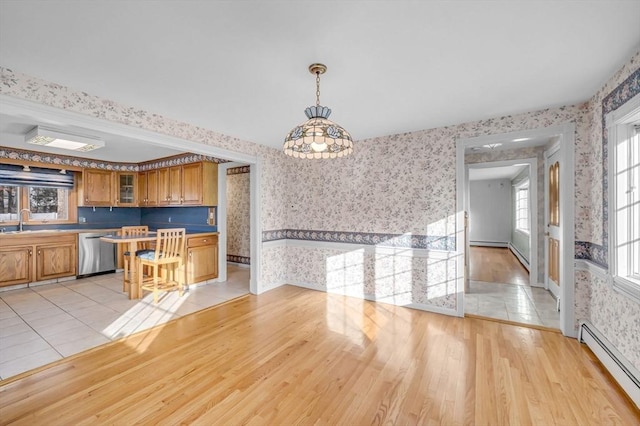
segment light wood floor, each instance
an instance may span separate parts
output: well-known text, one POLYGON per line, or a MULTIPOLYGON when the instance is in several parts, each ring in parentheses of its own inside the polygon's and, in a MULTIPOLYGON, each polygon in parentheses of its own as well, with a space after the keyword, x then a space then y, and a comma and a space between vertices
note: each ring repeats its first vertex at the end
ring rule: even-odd
POLYGON ((469 275, 471 280, 478 281, 527 285, 529 284, 529 273, 510 250, 508 248, 492 247, 481 247, 473 246, 470 250, 470 254, 469 275))
POLYGON ((257 296, 247 296, 144 332, 60 362, 35 374, 20 377, 0 387, 0 422, 30 425, 123 424, 266 424, 275 425, 314 424, 342 425, 384 424, 566 425, 639 424, 640 416, 585 346, 560 334, 475 319, 457 318, 287 286, 257 296))

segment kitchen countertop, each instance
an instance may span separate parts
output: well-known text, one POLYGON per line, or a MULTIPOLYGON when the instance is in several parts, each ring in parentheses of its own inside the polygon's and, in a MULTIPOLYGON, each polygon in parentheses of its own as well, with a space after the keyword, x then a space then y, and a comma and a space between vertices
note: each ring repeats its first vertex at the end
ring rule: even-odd
MULTIPOLYGON (((11 231, 0 233, 0 238, 9 238, 11 239, 23 237, 48 236, 61 234, 102 232, 110 232, 114 233, 119 232, 122 228, 98 228, 96 229, 67 229, 45 230, 25 230, 20 232, 18 231, 11 231)), ((187 233, 188 237, 203 235, 220 234, 217 232, 198 232, 194 233, 187 233)))

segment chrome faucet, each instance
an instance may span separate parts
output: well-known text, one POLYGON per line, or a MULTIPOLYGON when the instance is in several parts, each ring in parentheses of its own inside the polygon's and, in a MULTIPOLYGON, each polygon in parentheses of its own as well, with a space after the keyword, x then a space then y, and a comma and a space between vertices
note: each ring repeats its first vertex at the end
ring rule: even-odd
POLYGON ((23 214, 25 211, 29 213, 28 219, 30 216, 31 212, 30 210, 25 208, 20 211, 19 220, 19 231, 22 232, 23 230, 23 224, 24 220, 23 219, 23 214))

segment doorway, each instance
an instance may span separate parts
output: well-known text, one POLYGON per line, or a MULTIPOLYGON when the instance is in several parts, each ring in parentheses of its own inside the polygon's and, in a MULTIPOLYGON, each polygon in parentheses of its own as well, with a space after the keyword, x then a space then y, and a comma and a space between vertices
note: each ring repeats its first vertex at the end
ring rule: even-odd
MULTIPOLYGON (((574 124, 457 140, 457 193, 458 211, 471 213, 472 206, 470 196, 472 181, 470 177, 474 172, 469 169, 505 166, 524 163, 526 159, 536 159, 536 165, 532 166, 529 187, 511 187, 513 201, 517 201, 518 188, 528 192, 529 204, 534 200, 539 204, 534 212, 539 213, 537 220, 530 217, 530 252, 528 257, 530 277, 529 286, 507 283, 493 283, 480 288, 476 282, 470 282, 470 268, 466 267, 465 286, 467 292, 463 298, 463 309, 467 314, 474 310, 481 311, 483 297, 491 297, 495 303, 498 297, 494 292, 503 291, 502 302, 523 297, 522 292, 527 291, 526 297, 534 304, 540 302, 545 305, 545 315, 555 311, 558 320, 537 325, 559 328, 566 336, 575 336, 573 299, 574 300, 573 254, 574 237, 573 232, 573 188, 574 124), (546 225, 542 211, 547 188, 544 184, 544 153, 551 145, 556 146, 565 166, 560 171, 564 196, 559 201, 559 213, 563 227, 558 231, 562 236, 558 249, 558 274, 567 285, 561 288, 558 303, 552 298, 544 301, 543 296, 551 297, 545 286, 546 263, 544 254, 546 225), (476 158, 468 163, 477 163, 474 167, 466 163, 470 156, 476 158), (533 182, 540 187, 534 192, 531 186, 533 182), (512 288, 505 292, 506 287, 512 288)), ((474 237, 472 233, 473 218, 469 217, 469 228, 468 232, 460 225, 460 235, 467 236, 458 240, 469 266, 474 237)), ((514 216, 511 223, 524 222, 527 218, 514 216)), ((507 311, 500 319, 512 321, 507 311)), ((484 303, 485 309, 491 304, 484 303)), ((507 241, 507 249, 512 241, 507 241)))

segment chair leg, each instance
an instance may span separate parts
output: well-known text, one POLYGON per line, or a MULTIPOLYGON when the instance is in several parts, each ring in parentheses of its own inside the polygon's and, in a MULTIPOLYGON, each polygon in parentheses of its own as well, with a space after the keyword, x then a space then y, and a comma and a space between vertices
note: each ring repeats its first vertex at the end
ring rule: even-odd
POLYGON ((135 261, 137 262, 137 278, 135 282, 130 283, 130 285, 134 285, 137 286, 138 294, 138 298, 142 298, 142 291, 143 273, 142 262, 136 257, 135 261))
POLYGON ((129 265, 130 257, 125 256, 124 259, 124 267, 123 288, 122 292, 127 292, 128 290, 128 285, 130 285, 131 279, 131 277, 129 277, 130 270, 129 265))
POLYGON ((159 294, 158 287, 159 283, 158 272, 159 268, 158 265, 154 265, 153 270, 154 268, 153 275, 153 279, 154 287, 153 294, 154 304, 158 304, 158 292, 159 294))

